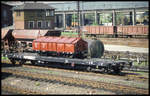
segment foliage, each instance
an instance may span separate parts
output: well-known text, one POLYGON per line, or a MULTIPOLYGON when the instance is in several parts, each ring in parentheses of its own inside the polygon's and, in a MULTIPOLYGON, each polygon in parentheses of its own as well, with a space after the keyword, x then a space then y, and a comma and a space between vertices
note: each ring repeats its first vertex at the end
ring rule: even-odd
POLYGON ((107 23, 111 23, 112 21, 112 14, 108 14, 105 13, 101 14, 99 18, 100 18, 100 24, 107 23))
POLYGON ((8 57, 1 57, 2 60, 8 60, 8 57))
POLYGON ((148 16, 147 12, 144 13, 139 15, 139 18, 135 18, 137 19, 137 22, 144 23, 149 22, 149 14, 148 16))
POLYGON ((128 25, 128 24, 130 21, 130 19, 122 13, 117 13, 116 19, 117 23, 117 25, 121 25, 120 24, 124 25, 128 25))
POLYGON ((94 14, 85 14, 85 18, 92 20, 94 20, 94 14))
POLYGON ((38 86, 41 84, 38 82, 36 82, 35 85, 38 86))
POLYGON ((134 67, 135 66, 141 67, 145 66, 143 67, 148 66, 148 60, 147 62, 143 62, 137 63, 139 62, 133 62, 134 67))
POLYGON ((92 22, 94 23, 91 25, 95 26, 99 24, 97 22, 92 22))
POLYGON ((73 14, 72 17, 72 22, 77 22, 78 21, 78 17, 77 14, 73 14))
MULTIPOLYGON (((61 36, 74 37, 78 37, 78 33, 76 32, 61 32, 61 36)), ((85 38, 85 35, 82 34, 82 38, 85 38)))
POLYGON ((93 24, 94 20, 94 14, 85 14, 86 23, 89 24, 93 24))
POLYGON ((61 32, 61 36, 65 36, 72 37, 77 37, 78 35, 78 33, 76 32, 61 32))

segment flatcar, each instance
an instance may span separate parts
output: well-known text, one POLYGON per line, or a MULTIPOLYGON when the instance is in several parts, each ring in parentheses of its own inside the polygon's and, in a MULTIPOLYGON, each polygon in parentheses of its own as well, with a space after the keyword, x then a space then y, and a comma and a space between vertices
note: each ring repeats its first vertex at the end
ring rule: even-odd
MULTIPOLYGON (((25 50, 21 52, 15 51, 10 50, 4 53, 1 53, 5 56, 14 64, 17 62, 22 65, 23 64, 27 61, 30 61, 32 65, 33 64, 37 64, 41 63, 44 64, 48 64, 51 62, 59 63, 71 66, 78 66, 83 67, 83 66, 87 68, 87 70, 91 70, 91 68, 97 68, 106 72, 110 72, 113 71, 117 73, 118 73, 126 66, 124 65, 130 64, 132 63, 120 60, 121 61, 119 61, 100 59, 103 55, 104 51, 104 47, 103 43, 99 40, 85 40, 79 37, 75 38, 69 37, 65 37, 47 36, 37 36, 36 38, 30 41, 32 44, 32 50, 28 51, 28 53, 25 49, 27 48, 22 47, 23 50, 25 50)), ((11 42, 13 39, 16 43, 16 39, 20 41, 20 40, 24 40, 24 42, 26 42, 25 40, 30 38, 28 38, 22 37, 22 33, 21 35, 12 33, 14 35, 10 34, 4 38, 2 39, 9 42, 11 42), (7 40, 11 38, 15 38, 10 40, 7 40)), ((16 46, 15 44, 16 48, 13 50, 17 50, 21 48, 20 47, 19 48, 17 43, 16 46)), ((15 42, 14 44, 7 46, 10 47, 14 46, 15 42)), ((23 35, 24 36, 29 36, 29 34, 25 34, 27 35, 23 35)))

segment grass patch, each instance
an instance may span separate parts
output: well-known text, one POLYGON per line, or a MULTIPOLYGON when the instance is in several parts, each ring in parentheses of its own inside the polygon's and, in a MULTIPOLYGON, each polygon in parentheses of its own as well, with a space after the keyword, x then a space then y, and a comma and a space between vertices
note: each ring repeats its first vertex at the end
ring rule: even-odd
MULTIPOLYGON (((74 37, 78 37, 78 33, 76 32, 61 32, 61 36, 74 37)), ((83 35, 82 38, 85 38, 87 36, 83 35)))
POLYGON ((9 60, 8 57, 6 57, 2 56, 1 59, 2 60, 9 60))
POLYGON ((65 36, 72 37, 77 37, 78 35, 78 33, 76 32, 61 32, 61 36, 65 36))
POLYGON ((144 62, 137 63, 139 62, 133 62, 133 66, 144 67, 148 66, 148 61, 144 62))
POLYGON ((40 83, 38 82, 35 83, 36 86, 40 86, 40 83))
POLYGON ((48 73, 51 73, 49 74, 54 73, 52 71, 48 71, 48 73))
POLYGON ((143 75, 147 74, 148 76, 148 72, 133 72, 131 73, 135 73, 143 75))

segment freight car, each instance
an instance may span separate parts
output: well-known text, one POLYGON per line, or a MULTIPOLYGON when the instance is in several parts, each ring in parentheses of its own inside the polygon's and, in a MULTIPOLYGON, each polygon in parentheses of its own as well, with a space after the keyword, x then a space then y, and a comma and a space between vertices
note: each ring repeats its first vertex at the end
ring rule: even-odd
MULTIPOLYGON (((29 61, 33 64, 50 64, 51 62, 60 63, 63 65, 65 64, 65 66, 68 65, 74 67, 78 66, 87 68, 87 70, 89 70, 97 68, 105 72, 112 72, 112 71, 117 73, 121 71, 127 65, 133 63, 131 62, 124 61, 120 60, 116 61, 113 60, 99 59, 103 54, 104 52, 104 46, 102 42, 98 40, 86 40, 86 41, 81 38, 77 38, 59 37, 41 36, 40 36, 36 38, 38 39, 33 40, 32 46, 32 50, 31 52, 27 52, 23 51, 24 52, 19 52, 9 51, 2 53, 4 56, 8 57, 10 61, 14 64, 17 62, 22 65, 23 64, 27 61, 29 61), (65 56, 68 55, 72 55, 73 58, 69 58, 65 56), (55 54, 55 56, 51 55, 54 54, 55 54)), ((14 38, 16 38, 16 34, 13 34, 14 38)), ((22 39, 27 39, 23 37, 22 39)))
POLYGON ((142 26, 136 25, 138 26, 85 26, 84 25, 83 30, 85 30, 85 35, 89 36, 100 37, 106 35, 108 37, 146 37, 147 39, 149 32, 148 28, 149 29, 147 25, 140 25, 142 26))
POLYGON ((149 31, 149 30, 148 26, 117 26, 117 35, 120 36, 134 37, 137 37, 142 36, 140 37, 144 36, 142 37, 148 37, 149 31))
MULTIPOLYGON (((93 69, 98 69, 104 72, 114 72, 118 73, 126 66, 132 64, 132 62, 130 62, 119 60, 117 61, 105 59, 99 59, 99 57, 101 57, 103 55, 104 49, 102 42, 96 41, 98 40, 88 40, 88 42, 90 41, 90 43, 88 43, 88 47, 87 49, 87 45, 86 41, 82 40, 81 38, 77 38, 53 37, 47 37, 43 36, 45 37, 40 37, 34 40, 33 46, 33 50, 36 51, 40 50, 41 51, 40 53, 45 51, 47 54, 49 51, 50 55, 52 51, 53 52, 57 53, 57 51, 60 52, 64 52, 65 54, 71 50, 71 51, 78 52, 82 51, 90 52, 90 54, 91 58, 68 58, 60 56, 58 58, 58 54, 57 56, 48 55, 43 54, 45 55, 38 54, 37 52, 13 52, 1 53, 5 56, 8 57, 10 61, 14 64, 17 62, 22 65, 23 64, 28 61, 29 61, 33 64, 49 64, 53 62, 55 62, 55 64, 59 63, 63 65, 64 66, 79 67, 83 67, 87 69, 89 71, 93 69), (68 40, 61 43, 60 41, 64 39, 64 38, 68 40), (60 39, 56 42, 55 38, 60 39), (73 47, 70 49, 67 48, 71 46, 73 47), (59 43, 61 47, 61 49, 59 49, 59 48, 59 43), (55 42, 51 42, 54 40, 55 40, 55 42), (71 41, 73 42, 69 43, 67 43, 71 41), (79 48, 79 50, 75 50, 79 48), (44 42, 44 47, 43 45, 44 42), (39 43, 39 48, 38 46, 39 43), (36 44, 37 42, 37 46, 36 44), (79 42, 79 46, 78 44, 79 42), (88 51, 86 50, 88 49, 88 51), (42 39, 43 38, 45 39, 42 39), (46 45, 48 46, 45 46, 46 45), (58 49, 60 50, 57 50, 58 49), (62 49, 64 50, 61 50, 62 49)), ((80 55, 82 54, 77 54, 80 55)))
POLYGON ((43 30, 29 29, 31 30, 27 29, 21 29, 23 30, 19 29, 21 30, 15 29, 7 29, 3 28, 2 30, 1 41, 1 46, 2 50, 7 51, 12 50, 16 52, 31 51, 32 51, 32 41, 38 37, 39 36, 60 36, 61 33, 60 30, 43 30))
POLYGON ((76 69, 76 67, 85 68, 89 71, 92 71, 92 69, 98 69, 103 72, 107 73, 111 72, 120 73, 122 69, 126 66, 130 66, 130 67, 132 66, 132 62, 130 62, 122 60, 114 60, 94 58, 89 59, 87 58, 83 59, 73 58, 54 57, 50 56, 40 56, 39 54, 35 53, 30 53, 24 52, 22 53, 5 53, 4 56, 8 57, 10 61, 11 61, 13 65, 14 64, 17 62, 19 62, 20 65, 24 64, 25 62, 29 61, 34 65, 38 64, 47 65, 55 63, 56 66, 58 62, 60 64, 63 66, 69 66, 73 68, 75 67, 76 69))

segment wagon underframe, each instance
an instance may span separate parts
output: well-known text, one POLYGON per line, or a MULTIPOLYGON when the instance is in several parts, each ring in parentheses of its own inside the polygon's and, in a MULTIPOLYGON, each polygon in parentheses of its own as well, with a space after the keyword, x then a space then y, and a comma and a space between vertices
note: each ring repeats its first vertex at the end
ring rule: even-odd
POLYGON ((8 57, 11 62, 14 63, 17 61, 21 64, 23 64, 27 61, 31 61, 33 65, 34 64, 38 64, 41 63, 45 64, 49 64, 50 62, 54 62, 68 65, 68 64, 73 67, 78 66, 84 66, 86 67, 88 71, 92 69, 92 68, 97 69, 104 70, 105 72, 109 72, 114 71, 112 72, 117 72, 117 73, 121 71, 125 66, 132 65, 132 62, 122 60, 118 60, 102 59, 95 58, 83 59, 69 58, 55 57, 47 56, 49 57, 45 56, 40 56, 36 53, 5 53, 4 56, 8 57))

